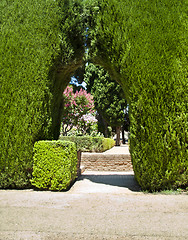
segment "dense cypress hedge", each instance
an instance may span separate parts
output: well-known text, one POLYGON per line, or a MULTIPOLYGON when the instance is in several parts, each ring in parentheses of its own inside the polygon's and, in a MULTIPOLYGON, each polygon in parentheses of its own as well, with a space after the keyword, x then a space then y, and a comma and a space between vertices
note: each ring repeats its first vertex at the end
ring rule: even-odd
POLYGON ((188 43, 187 0, 165 0, 161 1, 135 0, 130 1, 114 0, 87 1, 83 2, 91 5, 82 5, 82 1, 71 0, 35 0, 31 1, 27 0, 0 0, 0 65, 1 97, 0 104, 1 108, 0 125, 1 156, 0 163, 0 188, 28 186, 32 170, 32 150, 35 141, 42 139, 57 139, 59 134, 62 97, 61 93, 67 84, 70 76, 82 63, 82 59, 84 52, 86 23, 90 24, 86 43, 91 45, 91 51, 94 62, 104 66, 109 72, 123 87, 127 101, 129 101, 131 126, 130 131, 130 139, 131 153, 135 175, 143 189, 155 190, 188 184, 188 56, 188 43))
POLYGON ((0 188, 4 188, 15 187, 20 188, 29 186, 29 180, 31 176, 32 168, 32 154, 34 142, 41 139, 57 139, 59 135, 61 110, 62 108, 62 93, 70 79, 70 76, 82 61, 82 56, 84 53, 84 28, 81 19, 82 5, 75 3, 78 1, 73 1, 35 0, 31 1, 27 0, 0 0, 0 67, 1 97, 0 104, 1 108, 0 125, 1 156, 0 161, 0 188))
POLYGON ((33 173, 33 177, 31 181, 32 185, 39 189, 52 190, 59 191, 66 190, 75 179, 77 175, 77 153, 76 144, 71 142, 66 141, 62 141, 39 141, 35 143, 34 148, 34 158, 33 173))
POLYGON ((152 191, 167 188, 181 186, 188 186, 188 56, 188 25, 187 18, 188 2, 183 0, 170 0, 157 1, 138 0, 130 1, 102 0, 100 3, 100 11, 96 19, 96 32, 92 33, 95 37, 95 42, 93 50, 95 58, 95 62, 105 66, 117 80, 121 82, 130 108, 130 119, 131 123, 130 132, 130 148, 135 175, 139 183, 143 189, 147 189, 152 191))

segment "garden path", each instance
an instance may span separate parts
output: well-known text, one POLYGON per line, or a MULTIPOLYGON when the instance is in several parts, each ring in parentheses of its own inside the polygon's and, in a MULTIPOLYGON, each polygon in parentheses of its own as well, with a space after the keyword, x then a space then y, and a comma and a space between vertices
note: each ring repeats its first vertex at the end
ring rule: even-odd
POLYGON ((129 240, 184 240, 188 239, 188 229, 187 225, 188 219, 188 195, 176 195, 148 194, 141 192, 135 181, 133 172, 85 172, 75 183, 69 191, 65 192, 36 191, 32 190, 0 190, 0 240, 75 240, 79 239, 95 240, 110 239, 129 240))

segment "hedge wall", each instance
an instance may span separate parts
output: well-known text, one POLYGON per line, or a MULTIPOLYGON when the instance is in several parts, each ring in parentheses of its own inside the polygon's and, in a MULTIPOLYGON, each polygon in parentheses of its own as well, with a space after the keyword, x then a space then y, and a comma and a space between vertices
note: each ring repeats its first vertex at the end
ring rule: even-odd
POLYGON ((84 23, 81 22, 82 5, 75 3, 78 1, 73 1, 35 0, 31 1, 27 0, 0 0, 0 7, 0 79, 1 87, 0 92, 1 96, 0 101, 1 110, 0 123, 1 158, 0 159, 0 188, 28 187, 30 184, 29 180, 32 172, 32 154, 34 142, 41 139, 57 139, 59 135, 62 105, 62 93, 67 84, 70 80, 70 76, 81 63, 84 52, 84 23))
POLYGON ((131 125, 130 130, 130 149, 135 175, 139 183, 143 189, 147 189, 152 191, 167 188, 181 186, 188 187, 188 54, 188 23, 187 19, 188 2, 183 0, 165 0, 161 1, 135 0, 131 1, 101 0, 100 3, 100 10, 95 22, 97 31, 91 33, 95 38, 92 50, 95 57, 95 62, 104 66, 123 87, 125 94, 129 104, 131 125))
POLYGON ((130 132, 130 147, 135 175, 143 189, 155 190, 188 184, 188 54, 188 26, 187 17, 188 3, 184 0, 165 0, 161 1, 135 0, 130 1, 116 0, 83 1, 79 0, 33 0, 31 5, 30 0, 0 0, 0 69, 1 97, 0 104, 1 108, 0 125, 1 156, 0 161, 0 188, 28 186, 32 170, 32 150, 35 141, 42 139, 57 139, 59 134, 60 119, 62 106, 62 91, 68 83, 70 76, 82 63, 85 43, 84 41, 85 35, 90 48, 94 62, 104 66, 109 72, 122 86, 129 104, 131 125, 130 132), (90 27, 86 29, 86 23, 90 23, 90 27))
POLYGON ((107 150, 112 148, 115 144, 115 142, 113 139, 101 137, 82 136, 81 136, 61 136, 60 139, 61 140, 75 142, 77 146, 77 149, 83 152, 103 152, 107 150))
POLYGON ((33 173, 33 177, 31 181, 32 185, 40 189, 61 191, 59 190, 66 190, 75 179, 77 175, 77 153, 76 144, 71 142, 65 141, 37 141, 34 146, 34 158, 33 173))

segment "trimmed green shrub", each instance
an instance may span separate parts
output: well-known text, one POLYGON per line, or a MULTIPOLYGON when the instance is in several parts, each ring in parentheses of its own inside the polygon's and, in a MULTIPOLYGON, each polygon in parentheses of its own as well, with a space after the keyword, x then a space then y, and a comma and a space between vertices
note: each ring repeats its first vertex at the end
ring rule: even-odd
POLYGON ((109 150, 110 149, 115 146, 115 141, 113 139, 109 138, 104 138, 102 141, 103 151, 109 150))
POLYGON ((77 146, 77 149, 83 152, 103 152, 111 148, 115 145, 115 141, 113 139, 101 137, 82 136, 62 136, 61 135, 60 140, 64 140, 68 141, 75 142, 77 146))
POLYGON ((57 191, 66 190, 75 179, 77 175, 77 151, 75 143, 70 142, 66 141, 62 141, 39 141, 35 143, 34 148, 34 156, 33 173, 33 177, 31 180, 32 185, 40 189, 53 190, 57 191))

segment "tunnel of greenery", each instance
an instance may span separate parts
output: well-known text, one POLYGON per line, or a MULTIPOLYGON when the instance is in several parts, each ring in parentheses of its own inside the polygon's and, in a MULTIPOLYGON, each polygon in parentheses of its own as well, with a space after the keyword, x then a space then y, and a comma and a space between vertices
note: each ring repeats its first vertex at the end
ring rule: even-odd
POLYGON ((0 0, 0 22, 1 34, 0 52, 1 106, 0 127, 1 131, 0 188, 23 188, 29 186, 32 173, 33 144, 38 140, 57 139, 59 135, 62 107, 62 93, 76 69, 84 63, 86 48, 89 48, 89 59, 95 64, 103 66, 117 82, 121 84, 130 108, 130 151, 136 179, 143 189, 152 191, 180 186, 187 187, 188 183, 188 54, 188 23, 187 19, 188 5, 185 0, 165 0, 161 1, 135 0, 130 1, 118 0, 33 0, 31 5, 30 0, 0 0))

